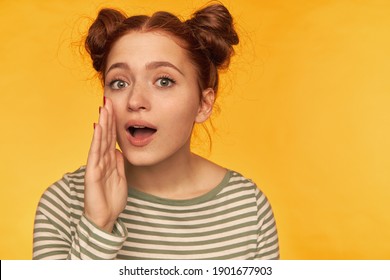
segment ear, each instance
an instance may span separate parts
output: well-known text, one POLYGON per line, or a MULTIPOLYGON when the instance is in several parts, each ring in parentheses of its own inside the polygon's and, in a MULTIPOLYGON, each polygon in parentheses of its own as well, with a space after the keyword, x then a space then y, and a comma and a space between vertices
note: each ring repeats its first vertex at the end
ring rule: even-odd
POLYGON ((206 121, 210 116, 211 115, 214 104, 215 98, 215 93, 213 89, 212 88, 208 88, 202 91, 202 96, 200 102, 198 111, 197 115, 195 119, 195 122, 200 123, 202 123, 206 121))

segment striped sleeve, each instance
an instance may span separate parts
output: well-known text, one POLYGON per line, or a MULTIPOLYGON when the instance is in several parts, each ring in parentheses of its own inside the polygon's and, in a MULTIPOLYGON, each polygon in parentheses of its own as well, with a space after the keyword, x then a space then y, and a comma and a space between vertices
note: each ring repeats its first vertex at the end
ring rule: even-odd
POLYGON ((43 194, 39 202, 36 213, 34 225, 33 246, 33 259, 114 259, 122 246, 127 236, 127 230, 124 224, 119 220, 115 224, 114 229, 112 233, 108 233, 100 229, 90 221, 83 214, 83 169, 71 174, 67 174, 60 180, 48 188, 43 194))
POLYGON ((102 259, 115 259, 118 252, 121 248, 126 238, 126 229, 121 221, 117 221, 114 227, 113 233, 108 233, 103 231, 98 228, 83 215, 78 226, 74 237, 68 259, 89 259, 93 260, 102 259))
POLYGON ((258 216, 257 229, 258 233, 257 248, 257 253, 255 259, 280 259, 279 251, 278 236, 277 231, 276 224, 271 206, 268 201, 265 195, 256 187, 256 198, 258 213, 257 218, 258 216))

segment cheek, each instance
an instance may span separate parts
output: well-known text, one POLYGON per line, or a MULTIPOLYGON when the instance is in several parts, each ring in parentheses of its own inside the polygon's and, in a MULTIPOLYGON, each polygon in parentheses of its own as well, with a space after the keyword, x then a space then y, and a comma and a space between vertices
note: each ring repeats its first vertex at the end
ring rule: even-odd
POLYGON ((172 125, 172 128, 174 128, 174 132, 178 135, 182 135, 183 137, 187 138, 192 132, 196 117, 197 109, 193 107, 184 107, 179 109, 175 115, 173 114, 171 115, 171 119, 170 121, 172 125))
POLYGON ((124 102, 118 98, 110 98, 111 102, 112 102, 113 112, 116 120, 120 119, 122 114, 123 114, 124 107, 123 106, 124 102), (122 103, 122 107, 121 105, 122 103))
POLYGON ((197 115, 198 114, 199 106, 198 100, 195 100, 195 98, 186 98, 172 106, 171 107, 171 112, 170 114, 173 122, 191 123, 190 124, 194 123, 197 115))
POLYGON ((124 125, 124 115, 121 110, 124 110, 117 106, 113 103, 113 110, 115 125, 117 133, 117 136, 119 136, 118 134, 122 129, 123 131, 124 125))

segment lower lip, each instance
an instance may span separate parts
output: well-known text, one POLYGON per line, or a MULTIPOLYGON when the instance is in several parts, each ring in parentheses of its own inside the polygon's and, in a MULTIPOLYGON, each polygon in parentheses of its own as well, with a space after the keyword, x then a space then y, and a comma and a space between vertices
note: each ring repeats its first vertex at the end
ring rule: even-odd
POLYGON ((147 137, 141 138, 143 139, 138 139, 132 136, 129 131, 126 131, 126 136, 131 145, 135 146, 136 147, 143 147, 149 144, 154 138, 155 133, 154 133, 147 137))

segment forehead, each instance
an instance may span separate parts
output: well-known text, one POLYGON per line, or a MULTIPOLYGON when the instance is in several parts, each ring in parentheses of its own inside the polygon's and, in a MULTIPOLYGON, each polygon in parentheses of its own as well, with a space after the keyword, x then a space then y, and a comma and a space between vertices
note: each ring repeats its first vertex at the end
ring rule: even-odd
POLYGON ((191 65, 190 59, 186 49, 182 47, 180 40, 169 34, 161 32, 140 32, 132 31, 119 38, 113 45, 107 58, 107 70, 111 64, 121 62, 126 62, 132 65, 144 64, 153 61, 168 61, 178 66, 185 67, 191 65))

